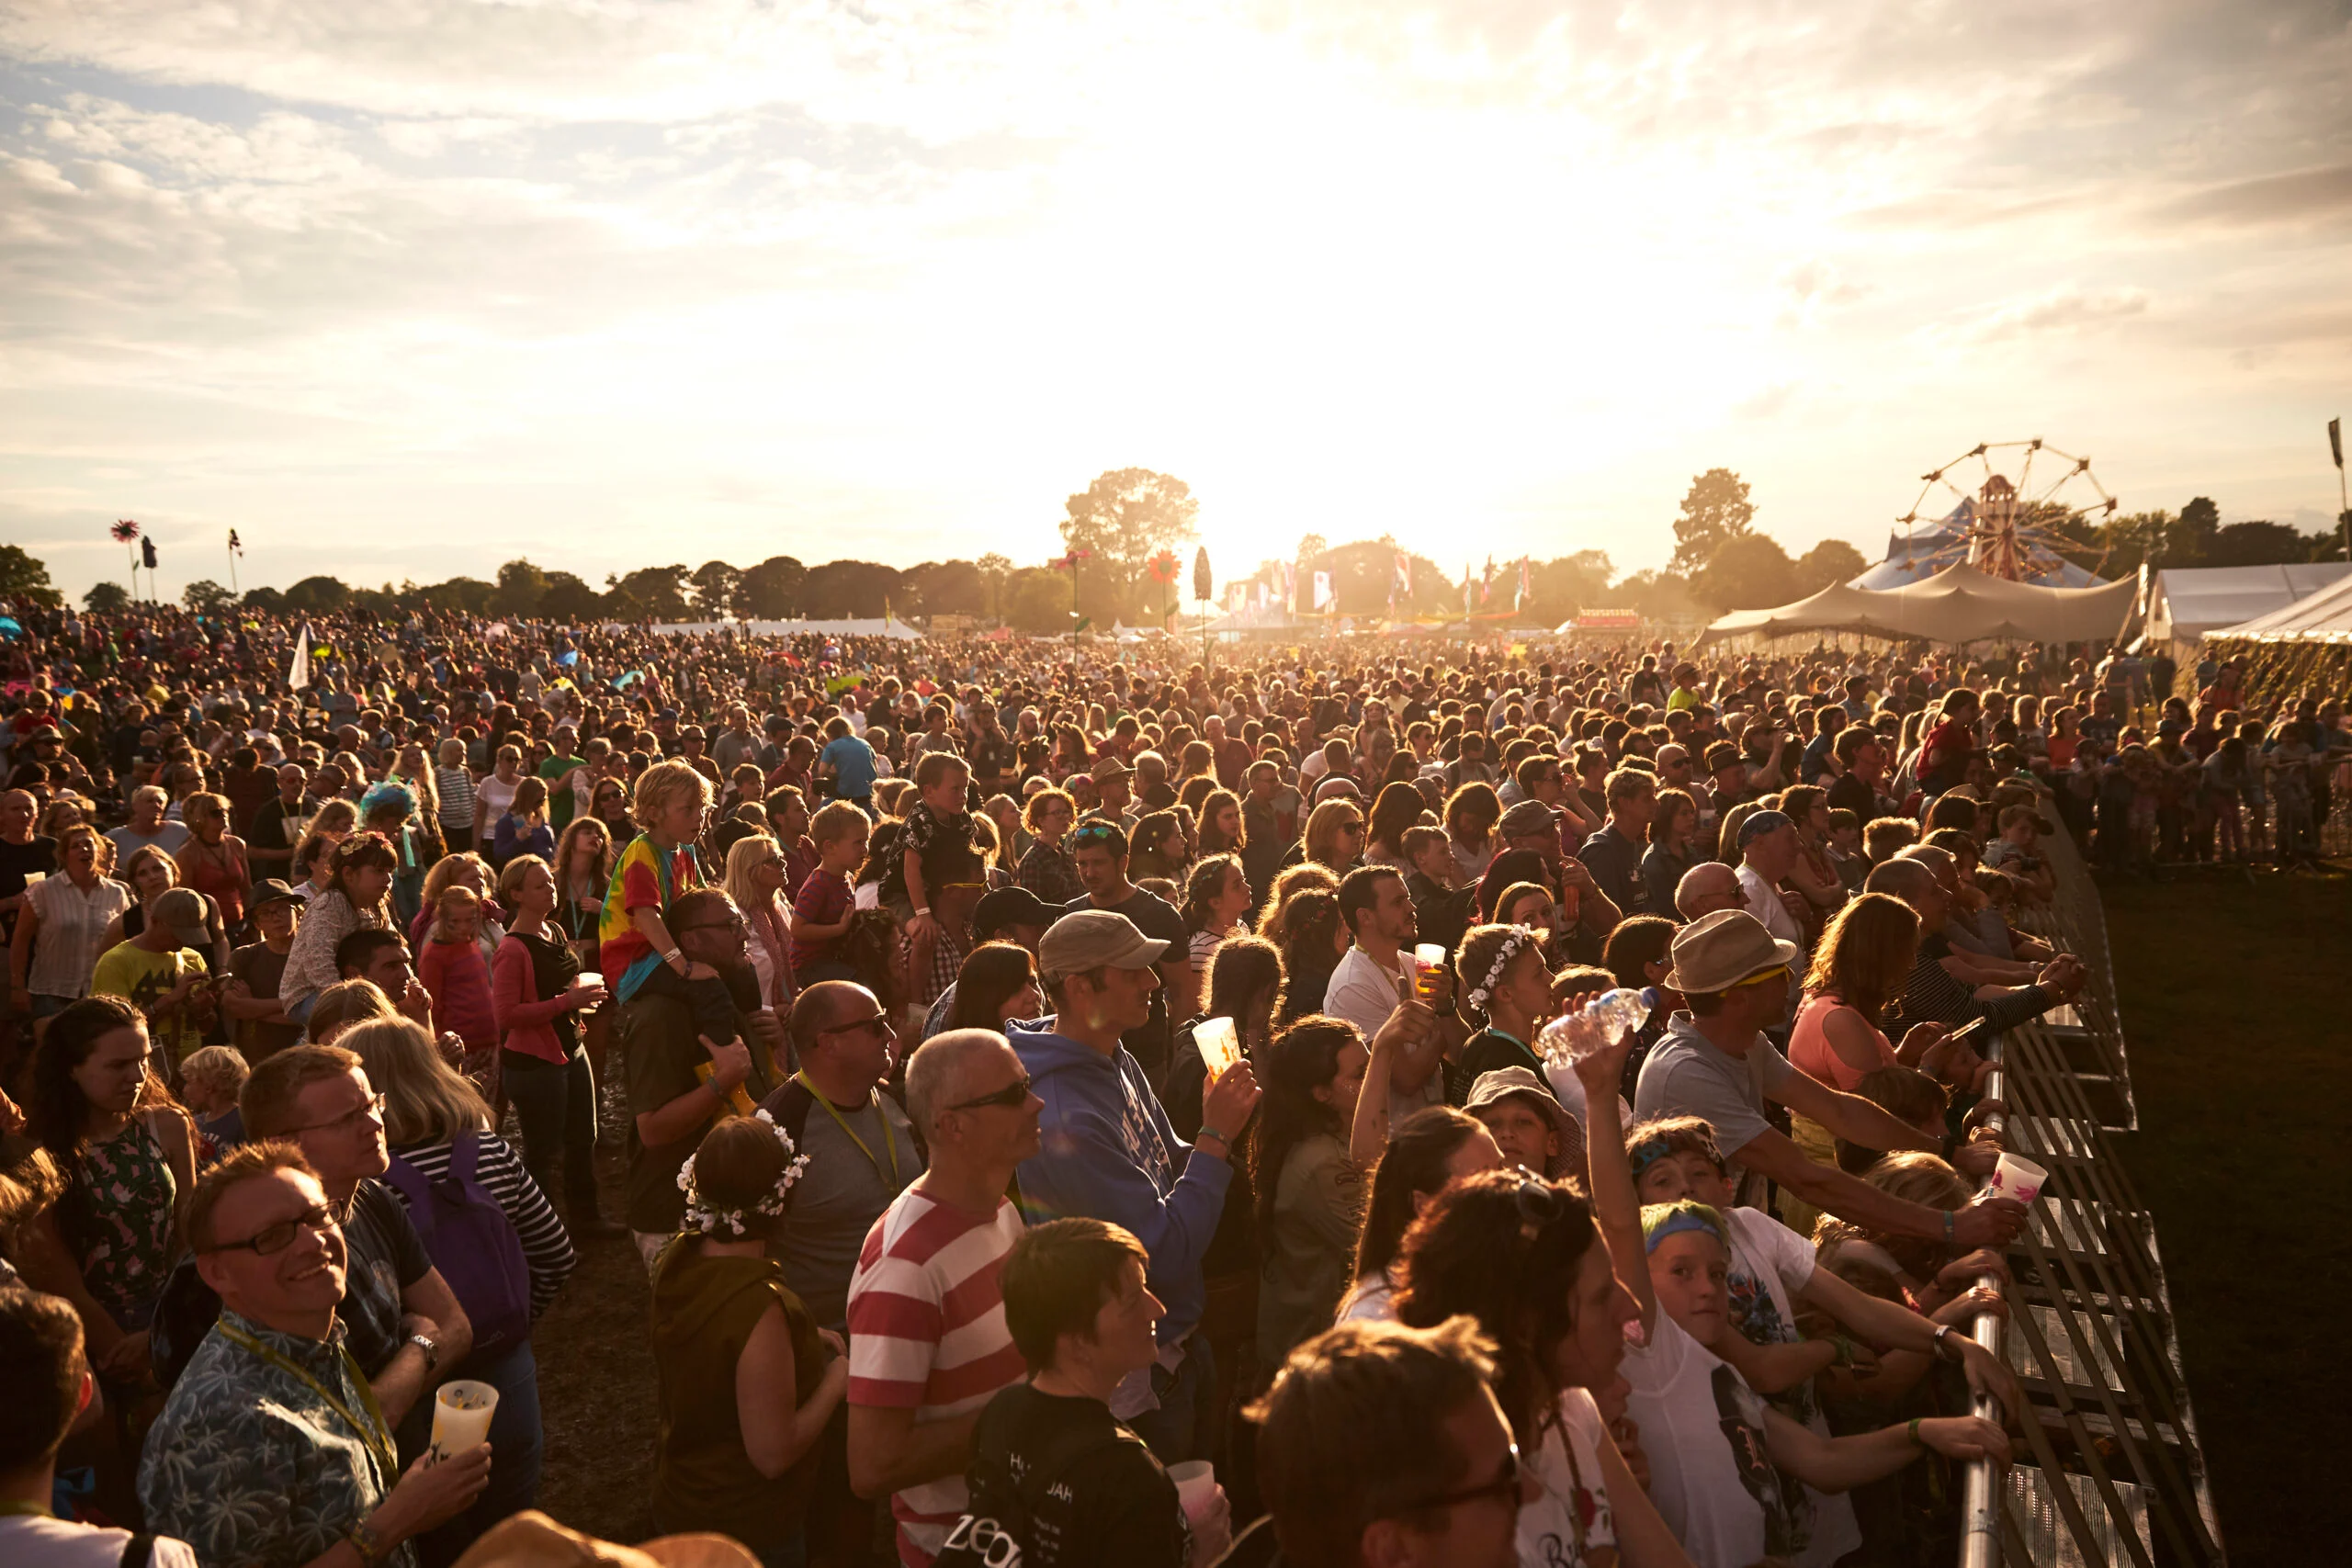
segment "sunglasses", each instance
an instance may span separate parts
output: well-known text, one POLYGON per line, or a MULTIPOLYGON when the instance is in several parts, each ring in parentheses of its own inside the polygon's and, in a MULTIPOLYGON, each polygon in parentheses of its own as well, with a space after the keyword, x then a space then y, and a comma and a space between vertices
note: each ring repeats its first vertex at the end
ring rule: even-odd
POLYGON ((252 1236, 235 1241, 223 1241, 200 1250, 215 1253, 245 1248, 265 1257, 282 1252, 306 1229, 322 1235, 338 1229, 331 1210, 324 1204, 311 1206, 296 1216, 266 1226, 252 1236))
POLYGON ((888 1026, 888 1013, 878 1013, 854 1021, 818 1032, 820 1036, 854 1032, 886 1033, 888 1026))
POLYGON ((1031 1093, 1032 1079, 1024 1075, 997 1091, 946 1108, 952 1111, 962 1111, 987 1107, 1017 1108, 1024 1105, 1031 1093))

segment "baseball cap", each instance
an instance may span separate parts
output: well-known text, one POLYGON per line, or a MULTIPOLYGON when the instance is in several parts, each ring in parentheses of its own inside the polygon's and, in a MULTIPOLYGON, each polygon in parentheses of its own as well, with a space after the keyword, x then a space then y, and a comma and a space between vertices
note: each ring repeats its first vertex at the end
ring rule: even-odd
POLYGON ((1516 1095, 1527 1096, 1539 1104, 1566 1151, 1581 1145, 1584 1141, 1581 1128, 1547 1086, 1531 1069, 1518 1065, 1491 1070, 1477 1076, 1463 1108, 1474 1115, 1483 1107, 1516 1095))
POLYGON ((1112 910, 1086 909, 1066 914, 1046 931, 1038 949, 1038 967, 1043 976, 1051 981, 1100 967, 1142 969, 1158 962, 1170 944, 1147 938, 1126 917, 1112 910))
POLYGON ((172 930, 184 936, 193 933, 200 938, 205 934, 206 919, 204 898, 191 888, 175 887, 167 890, 157 897, 152 908, 150 918, 153 924, 172 930))
POLYGON ((1561 814, 1557 809, 1537 800, 1528 799, 1515 804, 1502 815, 1496 829, 1505 838, 1534 835, 1554 829, 1561 814))
POLYGON ((1025 887, 1011 886, 991 890, 978 901, 971 919, 975 938, 982 942, 993 939, 1012 926, 1030 925, 1044 927, 1053 923, 1054 914, 1035 894, 1025 887))

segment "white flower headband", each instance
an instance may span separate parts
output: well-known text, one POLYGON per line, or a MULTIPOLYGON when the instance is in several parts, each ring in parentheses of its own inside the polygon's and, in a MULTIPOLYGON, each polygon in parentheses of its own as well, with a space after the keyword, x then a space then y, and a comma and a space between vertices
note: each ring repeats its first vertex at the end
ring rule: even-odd
POLYGON ((1467 1001, 1483 1015, 1493 992, 1510 964, 1521 952, 1537 943, 1540 940, 1532 929, 1522 924, 1511 928, 1499 945, 1497 954, 1482 982, 1467 993, 1467 1001))
MULTIPOLYGON (((745 1209, 715 1210, 704 1204, 694 1185, 695 1156, 690 1155, 682 1166, 675 1181, 687 1197, 684 1228, 714 1235, 722 1224, 738 1237, 746 1235, 745 1209)), ((790 1135, 764 1108, 754 1112, 755 1119, 767 1125, 790 1158, 767 1195, 750 1207, 750 1213, 772 1217, 783 1213, 787 1194, 809 1162, 808 1155, 798 1153, 790 1135)))

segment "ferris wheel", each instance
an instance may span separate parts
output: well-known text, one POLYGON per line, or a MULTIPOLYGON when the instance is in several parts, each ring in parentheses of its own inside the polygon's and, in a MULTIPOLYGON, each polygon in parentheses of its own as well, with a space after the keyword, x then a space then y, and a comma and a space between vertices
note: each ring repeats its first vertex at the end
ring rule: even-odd
POLYGON ((1908 512, 1895 520, 1905 528, 1905 555, 1914 567, 1933 571, 1963 561, 1989 575, 2013 581, 2030 581, 2064 573, 2068 564, 2056 547, 2064 536, 2056 531, 2072 523, 2111 517, 2120 504, 2091 471, 2090 458, 2063 453, 2038 437, 2024 441, 1984 443, 1922 477, 1924 486, 1908 512), (1945 519, 1928 518, 1936 531, 1923 538, 1911 532, 1922 521, 1920 509, 1939 488, 1957 497, 1958 504, 1945 519), (1995 452, 2008 454, 1997 467, 1990 455, 1995 452), (2014 463, 2015 478, 2000 470, 2014 463))

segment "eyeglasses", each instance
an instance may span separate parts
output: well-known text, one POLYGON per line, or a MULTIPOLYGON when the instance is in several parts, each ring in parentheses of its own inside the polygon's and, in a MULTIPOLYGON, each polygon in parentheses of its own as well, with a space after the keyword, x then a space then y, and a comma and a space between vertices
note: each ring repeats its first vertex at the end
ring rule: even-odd
POLYGON ((310 1207, 295 1216, 266 1226, 250 1237, 233 1241, 222 1241, 199 1250, 215 1253, 230 1250, 246 1249, 265 1258, 284 1251, 304 1229, 322 1235, 340 1229, 329 1207, 320 1203, 310 1207))
POLYGON ((315 1131, 343 1131, 356 1126, 364 1119, 372 1119, 380 1123, 388 1097, 380 1091, 371 1095, 365 1102, 341 1116, 322 1122, 288 1129, 288 1136, 315 1131))
POLYGON ((1031 1093, 1032 1079, 1024 1075, 995 1092, 964 1102, 949 1106, 947 1110, 959 1111, 987 1107, 1015 1108, 1024 1105, 1031 1093))
POLYGON ((1506 1444, 1506 1454, 1501 1473, 1491 1481, 1431 1498, 1418 1500, 1385 1512, 1379 1517, 1393 1517, 1430 1509, 1445 1508, 1463 1504, 1490 1500, 1506 1501, 1515 1505, 1519 1500, 1521 1487, 1521 1461, 1516 1442, 1506 1444))
POLYGON ((819 1036, 863 1032, 879 1034, 887 1032, 888 1015, 884 1012, 818 1031, 819 1036))

